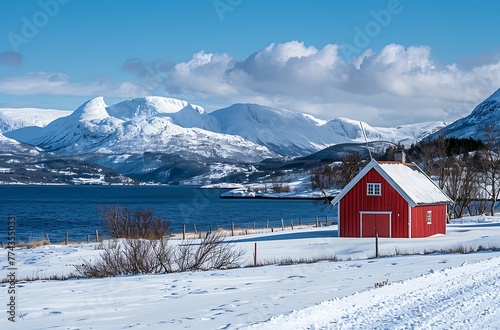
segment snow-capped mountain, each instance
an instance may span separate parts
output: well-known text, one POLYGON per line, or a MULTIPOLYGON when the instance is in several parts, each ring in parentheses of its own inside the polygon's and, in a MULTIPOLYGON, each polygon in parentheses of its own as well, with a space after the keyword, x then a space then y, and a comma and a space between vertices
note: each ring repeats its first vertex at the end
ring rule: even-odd
POLYGON ((180 126, 175 123, 186 119, 186 112, 195 113, 193 117, 198 119, 204 115, 204 109, 181 101, 156 97, 139 98, 109 106, 106 105, 102 97, 97 97, 85 103, 68 116, 57 119, 44 127, 27 127, 6 133, 7 137, 65 155, 72 154, 139 154, 150 152, 181 155, 188 159, 193 155, 209 160, 227 159, 237 161, 257 162, 265 158, 278 156, 265 147, 251 142, 239 136, 233 135, 221 134, 198 128, 188 128, 180 126))
POLYGON ((37 126, 42 127, 59 118, 70 115, 72 111, 57 110, 49 109, 25 108, 0 108, 0 132, 6 132, 28 126, 37 126))
MULTIPOLYGON (((309 154, 334 144, 352 142, 353 139, 362 138, 362 134, 357 137, 348 120, 340 119, 328 122, 317 119, 312 116, 301 113, 267 107, 254 104, 236 104, 226 108, 214 111, 210 115, 216 119, 217 126, 212 129, 222 133, 242 136, 246 139, 258 144, 264 145, 275 152, 286 156, 299 156, 309 154)), ((359 123, 354 123, 359 132, 359 123)), ((376 138, 372 133, 369 138, 376 138)))
MULTIPOLYGON (((4 133, 5 147, 14 150, 12 143, 22 146, 18 141, 47 151, 53 157, 91 162, 143 181, 178 182, 187 182, 193 177, 205 178, 213 170, 210 164, 219 162, 222 167, 247 168, 245 164, 256 163, 268 158, 304 156, 318 151, 332 145, 365 141, 358 121, 342 118, 326 121, 317 119, 309 115, 252 104, 238 104, 208 113, 202 107, 177 99, 150 96, 123 101, 112 105, 107 105, 102 97, 91 99, 74 111, 61 116, 62 112, 52 113, 56 119, 48 123, 49 119, 33 121, 34 112, 24 121, 17 122, 11 114, 5 128, 23 127, 4 133)), ((375 128, 363 123, 368 141, 389 141, 395 143, 411 144, 445 124, 431 123, 406 125, 395 128, 375 128)), ((243 170, 229 173, 237 180, 248 180, 251 171, 243 170)))
POLYGON ((1 152, 3 155, 8 154, 15 154, 31 152, 32 153, 36 153, 38 152, 35 147, 29 146, 30 145, 25 145, 13 139, 12 139, 5 137, 1 132, 0 134, 0 148, 1 152))
MULTIPOLYGON (((267 146, 271 150, 282 155, 293 156, 304 156, 336 144, 358 142, 364 142, 360 122, 344 118, 339 118, 328 121, 320 120, 309 115, 285 110, 281 110, 254 104, 236 104, 226 108, 217 110, 209 114, 215 119, 217 126, 212 127, 213 121, 205 125, 218 132, 241 136, 255 143, 267 146)), ((394 128, 378 128, 372 127, 366 123, 362 123, 368 140, 373 141, 381 140, 410 145, 412 143, 418 141, 430 133, 447 125, 441 121, 429 123, 405 125, 394 128)))
MULTIPOLYGON (((254 104, 237 104, 208 113, 202 107, 176 99, 150 96, 128 100, 108 106, 102 97, 92 99, 64 118, 58 118, 45 128, 29 127, 7 133, 8 137, 41 147, 47 150, 68 153, 99 153, 112 154, 153 152, 187 154, 194 154, 207 158, 238 159, 244 158, 249 161, 280 155, 285 156, 304 156, 335 144, 357 142, 363 142, 364 138, 358 121, 342 118, 326 121, 301 113, 267 107, 254 104)), ((396 128, 375 128, 363 122, 368 141, 388 141, 396 143, 412 144, 446 124, 438 122, 400 126, 396 128)), ((35 122, 33 126, 45 126, 35 122)), ((19 126, 26 126, 27 122, 23 122, 19 126)), ((13 121, 9 127, 16 127, 13 121)))
POLYGON ((448 137, 467 138, 471 137, 477 139, 485 139, 485 127, 488 125, 498 125, 500 118, 500 88, 498 90, 474 108, 470 115, 460 119, 445 127, 429 137, 431 139, 440 136, 448 137))
POLYGON ((394 128, 384 128, 380 127, 376 129, 381 132, 390 142, 399 143, 408 147, 413 143, 417 142, 423 139, 432 134, 437 132, 445 127, 450 123, 447 122, 425 122, 421 123, 402 125, 398 126, 394 128))

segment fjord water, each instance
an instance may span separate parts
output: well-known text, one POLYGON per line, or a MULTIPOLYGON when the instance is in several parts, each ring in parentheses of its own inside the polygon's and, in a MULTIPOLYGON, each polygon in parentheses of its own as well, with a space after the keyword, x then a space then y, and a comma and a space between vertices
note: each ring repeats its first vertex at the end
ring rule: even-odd
POLYGON ((52 242, 63 242, 68 231, 70 241, 85 241, 90 234, 94 238, 95 229, 103 236, 103 226, 102 215, 104 208, 112 206, 120 206, 133 210, 151 209, 157 217, 171 219, 171 232, 181 232, 185 223, 187 231, 193 231, 193 225, 196 224, 197 230, 206 232, 210 229, 224 228, 229 229, 233 220, 237 228, 252 228, 255 222, 257 227, 264 228, 269 220, 270 227, 281 227, 281 218, 288 227, 292 221, 297 225, 299 217, 303 223, 313 223, 315 218, 333 220, 336 216, 336 211, 330 206, 319 205, 310 200, 227 199, 219 199, 220 194, 228 190, 212 189, 201 189, 190 186, 62 186, 40 185, 0 185, 1 208, 0 213, 0 241, 5 243, 8 229, 7 220, 9 216, 16 216, 16 242, 44 239, 47 233, 52 242))

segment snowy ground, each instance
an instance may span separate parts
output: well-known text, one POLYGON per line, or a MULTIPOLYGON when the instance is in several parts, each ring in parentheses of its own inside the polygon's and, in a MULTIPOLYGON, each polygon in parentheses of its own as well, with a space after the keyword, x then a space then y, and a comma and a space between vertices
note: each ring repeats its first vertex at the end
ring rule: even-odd
MULTIPOLYGON (((76 279, 64 281, 43 281, 18 283, 18 318, 15 325, 8 321, 6 312, 0 320, 0 329, 113 329, 136 328, 167 329, 230 329, 250 327, 258 329, 500 329, 500 252, 483 252, 465 255, 455 254, 432 254, 369 259, 374 253, 374 240, 368 238, 362 239, 338 238, 336 228, 332 226, 235 237, 236 246, 247 250, 242 264, 251 264, 256 242, 258 261, 285 258, 336 256, 345 261, 294 265, 278 265, 220 271, 192 272, 179 274, 126 276, 104 279, 76 279), (375 289, 374 284, 385 281, 387 285, 375 289)), ((469 247, 500 245, 500 223, 483 217, 478 224, 477 218, 448 226, 448 234, 424 239, 380 239, 380 253, 387 254, 410 252, 453 247, 459 244, 469 247)), ((18 277, 33 276, 63 275, 73 271, 72 265, 95 257, 99 252, 94 244, 76 244, 65 246, 53 245, 30 249, 15 249, 18 277)), ((2 285, 0 289, 3 307, 8 302, 7 285, 2 285)), ((6 277, 7 252, 0 255, 0 265, 4 265, 1 276, 6 277)))

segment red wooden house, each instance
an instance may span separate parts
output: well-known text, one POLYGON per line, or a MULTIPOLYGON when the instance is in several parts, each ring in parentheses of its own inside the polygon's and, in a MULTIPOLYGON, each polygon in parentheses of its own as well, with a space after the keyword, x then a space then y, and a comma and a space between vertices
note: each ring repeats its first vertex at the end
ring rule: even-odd
POLYGON ((358 174, 331 202, 338 205, 339 237, 374 237, 376 232, 380 237, 407 238, 427 237, 433 235, 446 233, 447 207, 453 201, 415 164, 396 162, 378 162, 372 159, 358 174))

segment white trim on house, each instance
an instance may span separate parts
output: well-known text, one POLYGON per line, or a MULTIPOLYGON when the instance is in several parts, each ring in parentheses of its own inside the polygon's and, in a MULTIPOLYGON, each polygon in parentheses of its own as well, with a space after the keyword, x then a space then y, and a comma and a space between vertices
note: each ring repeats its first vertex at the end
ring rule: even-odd
POLYGON ((429 224, 427 225, 432 224, 432 210, 427 210, 426 215, 426 223, 429 224))
POLYGON ((373 166, 372 163, 377 163, 373 160, 372 160, 346 185, 332 201, 331 203, 334 205, 338 203, 357 183, 359 181, 366 175, 373 166))
POLYGON ((340 220, 341 222, 340 217, 340 204, 338 204, 337 217, 337 223, 338 233, 338 237, 342 237, 340 235, 340 220))
POLYGON ((408 238, 412 238, 412 208, 408 203, 408 238))
POLYGON ((378 182, 367 182, 366 193, 367 196, 382 196, 382 183, 378 182))

